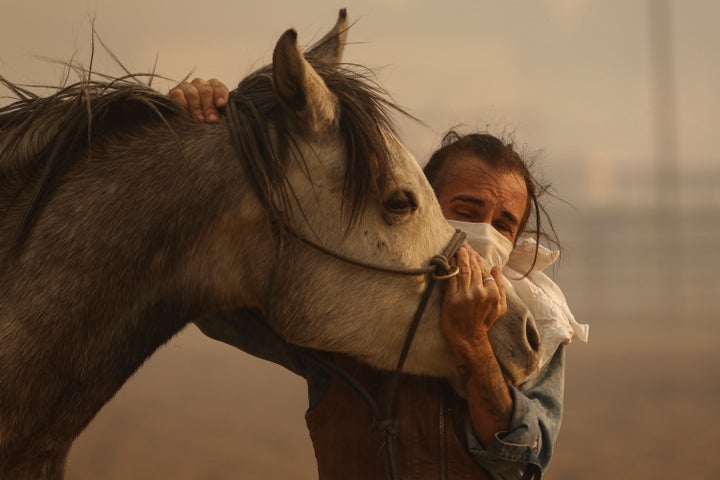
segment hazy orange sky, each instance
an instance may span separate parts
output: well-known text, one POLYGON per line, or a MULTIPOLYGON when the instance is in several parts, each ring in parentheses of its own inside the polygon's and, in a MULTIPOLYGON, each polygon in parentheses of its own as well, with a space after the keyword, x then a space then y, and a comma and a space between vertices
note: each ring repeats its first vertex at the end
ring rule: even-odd
MULTIPOLYGON (((18 82, 56 84, 62 80, 62 69, 37 59, 36 55, 66 60, 72 57, 87 64, 90 50, 89 17, 94 16, 96 27, 104 40, 132 71, 148 71, 159 54, 158 73, 179 79, 194 68, 196 76, 215 76, 232 85, 257 66, 268 62, 276 39, 286 28, 297 28, 301 43, 309 44, 333 25, 339 7, 347 6, 351 21, 356 21, 344 59, 376 68, 380 82, 400 104, 427 123, 430 130, 402 122, 403 131, 410 150, 423 162, 446 128, 458 124, 499 132, 514 131, 517 140, 531 150, 542 149, 545 167, 554 177, 579 171, 587 187, 569 195, 584 194, 601 200, 614 194, 613 183, 626 168, 643 169, 650 167, 654 153, 652 121, 654 112, 651 75, 649 17, 651 0, 423 1, 406 0, 267 2, 217 0, 206 5, 185 0, 127 0, 122 2, 101 0, 3 0, 0 21, 0 73, 18 82)), ((720 56, 717 52, 720 34, 715 25, 720 4, 712 0, 670 1, 677 102, 678 151, 682 170, 708 169, 716 164, 715 128, 720 124, 720 56)), ((96 58, 96 69, 106 71, 112 67, 107 56, 96 58)), ((158 84, 158 88, 167 91, 168 85, 158 84)))

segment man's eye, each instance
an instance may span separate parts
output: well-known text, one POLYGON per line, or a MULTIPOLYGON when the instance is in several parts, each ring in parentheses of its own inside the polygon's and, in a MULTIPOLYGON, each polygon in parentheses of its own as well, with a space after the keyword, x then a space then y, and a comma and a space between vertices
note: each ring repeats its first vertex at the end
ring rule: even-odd
POLYGON ((501 232, 513 233, 512 232, 512 228, 508 225, 504 223, 493 223, 493 227, 497 230, 501 232))
POLYGON ((467 220, 473 220, 476 216, 475 212, 463 209, 461 210, 457 210, 455 211, 455 215, 459 218, 461 218, 467 220))
POLYGON ((514 242, 516 233, 513 228, 506 224, 502 223, 494 223, 493 226, 497 231, 507 238, 512 242, 514 242))
POLYGON ((505 224, 497 222, 495 222, 492 224, 495 229, 501 231, 506 231, 508 227, 505 224))

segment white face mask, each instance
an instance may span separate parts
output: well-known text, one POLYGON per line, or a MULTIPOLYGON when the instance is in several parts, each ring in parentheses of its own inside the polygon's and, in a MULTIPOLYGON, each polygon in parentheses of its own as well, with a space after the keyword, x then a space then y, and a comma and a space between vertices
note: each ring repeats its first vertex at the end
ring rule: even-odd
POLYGON ((504 236, 488 223, 476 223, 448 220, 448 223, 454 228, 459 229, 467 234, 467 242, 475 251, 479 253, 490 267, 497 266, 502 267, 507 263, 510 253, 513 249, 513 245, 511 241, 504 236))

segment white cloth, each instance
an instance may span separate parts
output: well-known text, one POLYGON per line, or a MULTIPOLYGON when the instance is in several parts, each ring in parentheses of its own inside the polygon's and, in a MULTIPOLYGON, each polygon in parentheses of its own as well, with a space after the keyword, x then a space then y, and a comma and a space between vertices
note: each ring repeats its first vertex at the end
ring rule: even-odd
POLYGON ((510 254, 513 249, 513 245, 511 241, 503 235, 491 225, 487 223, 473 222, 462 222, 448 219, 448 223, 454 228, 464 231, 466 234, 466 242, 479 254, 480 254, 490 267, 497 266, 502 267, 507 263, 510 254))
POLYGON ((559 286, 542 271, 559 259, 559 251, 554 251, 540 245, 536 262, 532 270, 526 277, 522 276, 531 268, 535 252, 536 242, 534 238, 522 237, 511 254, 508 261, 502 272, 505 285, 512 287, 534 316, 539 331, 541 343, 540 350, 540 369, 548 363, 560 344, 568 344, 574 337, 583 342, 588 342, 589 326, 576 321, 559 286))

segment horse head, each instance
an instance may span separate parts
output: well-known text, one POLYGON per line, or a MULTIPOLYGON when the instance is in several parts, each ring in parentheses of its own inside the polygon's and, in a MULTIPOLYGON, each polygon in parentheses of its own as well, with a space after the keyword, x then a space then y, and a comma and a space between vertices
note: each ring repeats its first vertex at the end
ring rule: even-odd
MULTIPOLYGON (((346 353, 380 369, 394 369, 420 295, 430 278, 426 275, 407 277, 350 265, 311 248, 294 236, 308 239, 337 254, 382 267, 407 270, 428 265, 430 259, 441 251, 453 234, 418 163, 397 138, 388 109, 397 108, 381 95, 381 89, 355 70, 341 63, 348 27, 344 9, 333 29, 304 53, 299 49, 296 31, 288 30, 280 37, 274 50, 272 66, 262 73, 264 81, 272 84, 275 99, 284 118, 274 123, 268 136, 276 141, 270 150, 287 151, 282 188, 258 193, 274 224, 290 225, 293 234, 282 236, 281 249, 273 252, 266 243, 253 255, 267 259, 260 270, 271 274, 256 281, 265 287, 259 307, 269 322, 288 342, 307 347, 346 353), (288 137, 287 146, 277 146, 288 137)), ((532 318, 518 298, 509 294, 510 313, 491 330, 491 338, 501 364, 509 379, 516 384, 536 368, 537 335, 532 318)), ((409 373, 453 377, 458 373, 439 327, 441 295, 435 294, 416 333, 405 368, 409 373)), ((244 80, 230 98, 237 97, 241 109, 243 99, 256 87, 254 78, 244 80)), ((266 183, 264 174, 256 183, 266 183)))

